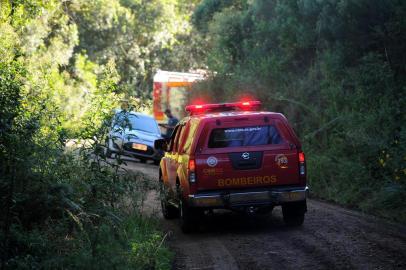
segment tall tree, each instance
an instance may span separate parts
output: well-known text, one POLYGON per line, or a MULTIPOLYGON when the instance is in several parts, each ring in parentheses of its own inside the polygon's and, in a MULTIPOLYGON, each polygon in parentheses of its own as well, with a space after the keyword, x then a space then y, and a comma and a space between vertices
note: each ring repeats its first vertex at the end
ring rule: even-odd
POLYGON ((391 205, 395 210, 391 213, 392 217, 406 219, 399 213, 405 203, 399 203, 406 192, 406 172, 402 161, 406 148, 406 129, 401 125, 405 120, 406 59, 403 52, 406 48, 404 15, 406 10, 404 1, 394 0, 388 1, 374 0, 310 1, 305 0, 269 1, 260 0, 248 1, 226 1, 204 0, 198 5, 194 14, 194 25, 208 41, 207 61, 209 68, 217 73, 215 80, 200 87, 206 91, 219 91, 210 95, 223 101, 242 94, 248 90, 261 99, 270 109, 284 112, 304 140, 308 152, 310 182, 314 191, 321 196, 348 204, 357 205, 363 209, 383 213, 384 205, 391 205), (371 194, 366 199, 365 193, 371 194))

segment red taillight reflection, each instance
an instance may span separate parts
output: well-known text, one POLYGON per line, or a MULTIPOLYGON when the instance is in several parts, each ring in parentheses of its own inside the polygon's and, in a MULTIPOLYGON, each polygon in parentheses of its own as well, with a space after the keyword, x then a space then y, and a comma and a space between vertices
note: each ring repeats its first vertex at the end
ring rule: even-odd
POLYGON ((299 152, 298 155, 299 161, 300 163, 304 163, 305 161, 305 157, 304 152, 299 152))
POLYGON ((189 182, 191 183, 195 183, 196 181, 196 177, 195 170, 196 166, 195 161, 194 159, 190 159, 189 162, 188 166, 189 172, 189 182))

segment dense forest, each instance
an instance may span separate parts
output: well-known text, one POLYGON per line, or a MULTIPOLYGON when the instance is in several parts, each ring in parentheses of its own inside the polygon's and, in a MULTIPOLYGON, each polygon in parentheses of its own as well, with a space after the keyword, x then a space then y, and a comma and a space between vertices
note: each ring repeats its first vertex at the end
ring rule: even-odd
POLYGON ((297 0, 279 1, 226 1, 204 0, 197 7, 192 18, 194 26, 206 41, 205 63, 214 74, 212 80, 199 86, 196 96, 208 100, 214 96, 218 102, 249 95, 259 98, 269 110, 285 113, 302 140, 307 155, 309 179, 312 195, 400 221, 406 221, 405 209, 406 183, 406 53, 406 2, 399 0, 352 0, 330 1, 297 0))
POLYGON ((156 188, 142 175, 127 174, 119 170, 120 162, 109 164, 98 145, 103 144, 111 111, 124 99, 138 110, 150 110, 151 78, 157 69, 183 71, 200 68, 209 70, 209 79, 195 87, 192 96, 214 102, 236 100, 245 95, 260 99, 266 109, 284 113, 302 140, 307 157, 309 178, 312 195, 397 221, 406 222, 405 208, 406 184, 406 97, 406 2, 401 0, 201 0, 0 0, 0 201, 1 205, 0 226, 1 269, 60 268, 103 268, 170 269, 172 253, 162 244, 165 239, 154 220, 143 216, 141 210, 144 191, 156 188), (82 143, 74 153, 66 149, 65 143, 73 138, 82 143))

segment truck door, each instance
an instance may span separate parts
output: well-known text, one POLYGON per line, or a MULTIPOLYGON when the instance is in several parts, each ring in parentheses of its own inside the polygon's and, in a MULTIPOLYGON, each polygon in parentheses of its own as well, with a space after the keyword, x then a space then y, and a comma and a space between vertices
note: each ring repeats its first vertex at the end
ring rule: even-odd
POLYGON ((178 148, 179 150, 179 140, 183 127, 183 125, 177 125, 172 135, 170 145, 170 150, 168 154, 166 156, 168 157, 167 162, 169 186, 170 191, 172 194, 176 194, 176 182, 178 163, 179 153, 178 148))

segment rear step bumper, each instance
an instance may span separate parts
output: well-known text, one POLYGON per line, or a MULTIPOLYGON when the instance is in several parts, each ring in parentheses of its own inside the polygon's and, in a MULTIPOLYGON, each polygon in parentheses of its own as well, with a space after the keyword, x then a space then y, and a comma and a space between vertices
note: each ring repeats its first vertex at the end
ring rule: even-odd
POLYGON ((195 207, 225 208, 240 206, 267 205, 280 205, 289 202, 304 201, 308 195, 309 189, 306 185, 306 187, 276 188, 252 191, 230 191, 226 192, 222 191, 214 191, 201 193, 187 196, 189 197, 189 205, 195 207))

